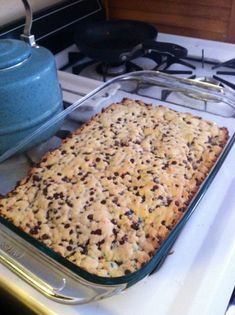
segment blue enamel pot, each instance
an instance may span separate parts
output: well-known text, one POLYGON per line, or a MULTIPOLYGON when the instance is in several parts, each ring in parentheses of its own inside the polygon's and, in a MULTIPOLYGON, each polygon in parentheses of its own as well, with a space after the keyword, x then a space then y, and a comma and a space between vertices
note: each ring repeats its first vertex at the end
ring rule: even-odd
MULTIPOLYGON (((50 51, 42 47, 33 46, 21 40, 3 39, 0 42, 0 155, 17 144, 54 116, 63 110, 62 92, 59 85, 54 57, 50 51)), ((55 132, 58 126, 53 126, 50 130, 38 137, 30 143, 30 146, 47 139, 55 132)))

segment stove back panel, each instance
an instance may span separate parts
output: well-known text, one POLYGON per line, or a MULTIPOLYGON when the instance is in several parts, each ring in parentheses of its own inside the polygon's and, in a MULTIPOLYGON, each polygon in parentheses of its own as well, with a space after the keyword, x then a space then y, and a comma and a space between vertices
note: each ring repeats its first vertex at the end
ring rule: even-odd
MULTIPOLYGON (((33 19, 32 34, 34 34, 38 44, 46 47, 54 53, 56 53, 64 49, 73 43, 74 32, 79 29, 79 24, 89 20, 99 20, 105 18, 105 11, 99 0, 68 0, 50 7, 51 8, 44 9, 35 14, 33 19)), ((23 18, 7 25, 0 26, 0 38, 13 38, 18 39, 23 30, 25 20, 23 18)))

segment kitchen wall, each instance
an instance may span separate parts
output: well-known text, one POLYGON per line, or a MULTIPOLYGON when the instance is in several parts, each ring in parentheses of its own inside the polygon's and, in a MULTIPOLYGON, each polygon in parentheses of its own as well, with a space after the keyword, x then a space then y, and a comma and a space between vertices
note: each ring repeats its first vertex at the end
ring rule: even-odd
MULTIPOLYGON (((8 23, 16 20, 24 16, 25 15, 24 8, 23 4, 21 0, 0 0, 0 27, 7 24, 8 23)), ((63 0, 29 0, 30 3, 34 12, 36 12, 40 10, 60 2, 63 2, 63 0)))
POLYGON ((106 0, 105 2, 108 8, 110 18, 115 19, 123 18, 124 19, 133 19, 146 21, 155 25, 159 31, 169 33, 209 39, 235 43, 235 0, 196 0, 192 1, 188 0, 130 0, 126 1, 114 0, 106 0))

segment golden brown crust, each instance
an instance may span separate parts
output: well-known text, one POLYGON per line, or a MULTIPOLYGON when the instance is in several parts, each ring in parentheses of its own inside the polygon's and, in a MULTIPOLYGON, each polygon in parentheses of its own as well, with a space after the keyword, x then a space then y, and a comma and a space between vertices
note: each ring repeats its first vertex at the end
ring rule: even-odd
POLYGON ((0 201, 0 213, 20 228, 76 264, 90 272, 102 276, 117 277, 137 270, 149 260, 179 221, 195 193, 215 162, 228 139, 228 132, 226 128, 220 128, 212 123, 188 113, 179 113, 161 106, 153 107, 142 102, 125 99, 117 104, 113 104, 92 119, 73 134, 62 142, 60 148, 46 154, 39 165, 31 170, 29 176, 20 182, 16 189, 0 201))

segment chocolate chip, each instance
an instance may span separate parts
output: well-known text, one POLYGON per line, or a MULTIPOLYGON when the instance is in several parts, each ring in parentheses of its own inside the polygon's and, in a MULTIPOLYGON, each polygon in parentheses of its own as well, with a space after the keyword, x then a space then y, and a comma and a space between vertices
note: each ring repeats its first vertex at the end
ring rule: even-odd
POLYGON ((115 228, 114 227, 112 231, 115 236, 117 236, 118 232, 119 231, 115 228))
POLYGON ((113 203, 116 204, 118 203, 118 198, 116 197, 115 196, 112 200, 113 203))
POLYGON ((45 233, 45 234, 42 235, 42 240, 46 240, 50 238, 50 236, 49 235, 45 233))
POLYGON ((105 203, 106 205, 106 200, 103 199, 100 203, 104 205, 105 203))
POLYGON ((105 239, 102 240, 98 242, 96 243, 98 244, 96 244, 99 250, 101 249, 101 245, 105 243, 105 239))
POLYGON ((97 230, 91 232, 91 234, 97 235, 101 235, 102 234, 102 230, 101 229, 97 229, 97 230))
POLYGON ((128 236, 126 234, 121 238, 120 242, 119 240, 120 245, 122 245, 128 241, 128 236))
POLYGON ((159 184, 159 179, 160 178, 156 177, 152 180, 156 183, 159 184))
POLYGON ((53 196, 56 200, 60 198, 62 199, 63 197, 63 193, 54 193, 53 196))
POLYGON ((127 268, 124 272, 126 276, 127 275, 131 273, 132 272, 128 269, 127 268))
POLYGON ((50 213, 54 210, 50 209, 46 212, 46 219, 48 220, 50 216, 50 213))
POLYGON ((71 182, 70 181, 70 179, 66 176, 65 175, 62 179, 62 181, 66 182, 67 183, 71 182))
POLYGON ((170 206, 171 202, 172 204, 172 199, 168 198, 167 199, 165 206, 170 206))
POLYGON ((40 226, 39 228, 38 224, 37 226, 35 226, 30 230, 30 234, 35 235, 39 233, 40 226))
POLYGON ((66 203, 69 207, 73 207, 73 203, 67 199, 66 198, 66 203))
POLYGON ((123 214, 129 217, 130 216, 135 212, 131 209, 127 211, 123 214))
POLYGON ((86 217, 91 221, 93 220, 93 214, 90 214, 86 217))
POLYGON ((139 228, 139 224, 136 222, 135 222, 131 224, 131 228, 135 230, 138 230, 139 228))
POLYGON ((34 180, 32 181, 39 182, 41 179, 42 178, 38 175, 33 175, 32 179, 34 180))
POLYGON ((88 249, 86 245, 80 245, 78 246, 82 249, 80 250, 81 254, 87 255, 86 254, 88 253, 88 249))
POLYGON ((169 163, 165 163, 162 167, 163 170, 165 170, 169 167, 169 163))

